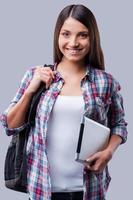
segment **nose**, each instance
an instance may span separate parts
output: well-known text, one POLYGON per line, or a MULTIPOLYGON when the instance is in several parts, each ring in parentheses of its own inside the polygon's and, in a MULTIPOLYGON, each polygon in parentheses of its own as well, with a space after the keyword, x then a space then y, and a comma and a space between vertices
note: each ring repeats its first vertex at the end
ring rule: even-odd
POLYGON ((72 37, 72 39, 71 37, 69 43, 70 47, 78 47, 79 45, 79 43, 76 37, 72 37))

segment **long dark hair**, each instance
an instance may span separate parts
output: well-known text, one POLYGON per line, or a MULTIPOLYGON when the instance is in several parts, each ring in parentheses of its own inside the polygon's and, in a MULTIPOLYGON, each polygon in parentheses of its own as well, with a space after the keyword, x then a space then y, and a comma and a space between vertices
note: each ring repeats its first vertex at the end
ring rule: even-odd
POLYGON ((83 24, 87 27, 89 31, 90 41, 90 50, 85 59, 86 63, 86 64, 90 64, 92 67, 104 70, 104 58, 102 50, 100 43, 100 37, 98 28, 96 20, 92 12, 86 7, 83 5, 79 4, 77 5, 70 5, 64 8, 60 13, 57 20, 54 33, 54 61, 55 63, 59 63, 62 59, 63 56, 59 48, 58 41, 59 36, 61 28, 67 18, 71 16, 72 17, 77 20, 83 24))

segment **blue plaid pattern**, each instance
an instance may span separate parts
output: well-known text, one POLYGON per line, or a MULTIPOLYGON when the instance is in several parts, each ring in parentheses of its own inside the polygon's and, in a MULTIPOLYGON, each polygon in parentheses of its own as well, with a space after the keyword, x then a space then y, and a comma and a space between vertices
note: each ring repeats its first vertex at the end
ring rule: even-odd
MULTIPOLYGON (((27 147, 28 163, 28 171, 27 175, 28 179, 28 188, 29 196, 31 200, 51 200, 51 185, 49 164, 47 159, 46 150, 47 123, 52 109, 57 97, 60 92, 64 82, 59 72, 57 72, 53 81, 50 87, 46 92, 42 94, 40 101, 37 108, 36 118, 36 122, 35 127, 31 129, 29 136, 27 147)), ((127 136, 126 123, 124 119, 124 115, 123 102, 122 97, 120 93, 120 86, 118 82, 109 74, 101 70, 95 69, 90 66, 87 66, 86 74, 81 83, 81 87, 84 100, 84 106, 85 114, 96 121, 107 126, 111 128, 111 134, 119 135, 122 139, 122 143, 126 142, 127 136)), ((84 200, 104 200, 106 195, 107 188, 111 179, 108 170, 107 166, 103 171, 103 172, 95 174, 89 171, 88 172, 84 171, 84 200)), ((19 133, 19 130, 24 128, 25 124, 18 128, 13 129, 9 129, 7 125, 7 114, 10 107, 17 103, 21 97, 28 86, 33 76, 36 66, 28 70, 25 74, 22 80, 19 88, 14 98, 11 102, 8 108, 1 116, 1 121, 5 129, 7 135, 11 135, 15 133, 19 133)), ((56 63, 54 67, 56 70, 56 63)))

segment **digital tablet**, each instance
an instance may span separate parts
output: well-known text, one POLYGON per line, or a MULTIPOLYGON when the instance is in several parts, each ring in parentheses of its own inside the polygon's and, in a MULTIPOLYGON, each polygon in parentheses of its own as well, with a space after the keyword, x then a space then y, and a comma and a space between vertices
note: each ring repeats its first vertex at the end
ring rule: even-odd
POLYGON ((77 147, 75 160, 79 162, 84 163, 87 158, 97 152, 105 149, 108 143, 110 135, 110 129, 107 127, 85 116, 83 118, 83 122, 81 123, 80 128, 78 142, 77 147))

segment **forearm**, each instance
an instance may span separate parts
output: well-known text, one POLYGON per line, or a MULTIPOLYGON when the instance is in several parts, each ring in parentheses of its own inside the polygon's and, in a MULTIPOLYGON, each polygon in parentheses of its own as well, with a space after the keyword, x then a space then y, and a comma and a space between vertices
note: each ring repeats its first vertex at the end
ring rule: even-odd
POLYGON ((25 91, 25 92, 21 98, 16 105, 12 107, 9 111, 7 115, 7 120, 8 128, 16 128, 22 126, 25 122, 26 113, 27 113, 31 99, 33 95, 33 93, 25 91))
POLYGON ((87 159, 88 164, 85 165, 86 168, 95 172, 98 172, 103 171, 103 170, 106 166, 107 164, 111 159, 113 155, 113 154, 117 148, 120 144, 122 140, 120 136, 116 135, 112 135, 110 139, 109 143, 106 149, 102 151, 100 151, 94 154, 87 159))
POLYGON ((118 135, 111 135, 108 146, 107 146, 106 150, 110 151, 112 155, 114 153, 117 148, 121 143, 122 142, 122 138, 118 135))

